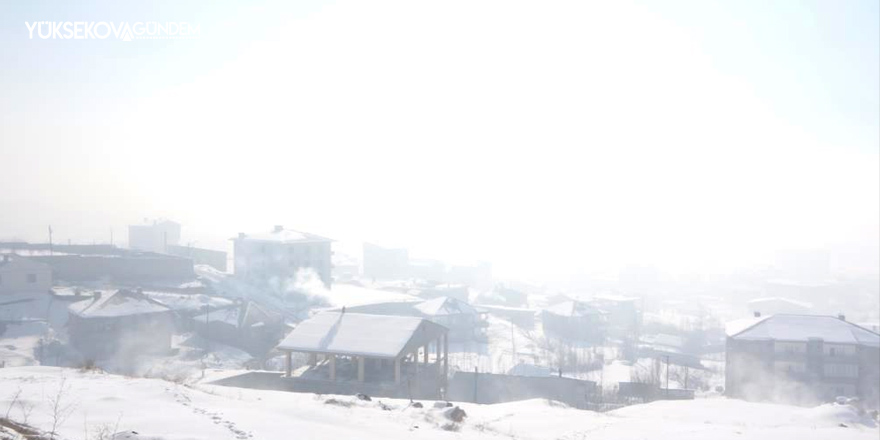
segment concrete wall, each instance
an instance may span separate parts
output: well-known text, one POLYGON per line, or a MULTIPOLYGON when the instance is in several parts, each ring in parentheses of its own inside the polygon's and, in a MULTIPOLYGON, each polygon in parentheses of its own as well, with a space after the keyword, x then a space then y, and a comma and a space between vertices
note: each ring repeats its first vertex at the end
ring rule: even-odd
POLYGON ((191 259, 194 264, 207 265, 222 272, 227 270, 227 252, 183 246, 170 245, 166 248, 168 254, 191 259))
POLYGON ((13 268, 7 269, 0 267, 0 295, 5 294, 43 292, 49 292, 53 282, 52 272, 49 267, 39 267, 36 266, 20 269, 13 268))
POLYGON ((345 381, 336 381, 290 378, 284 377, 282 373, 268 372, 252 372, 212 382, 212 384, 225 386, 319 394, 353 395, 358 393, 362 393, 372 397, 427 399, 439 399, 436 383, 432 383, 424 381, 417 386, 412 383, 397 384, 384 382, 380 383, 345 381))
POLYGON ((497 403, 538 398, 544 398, 559 401, 578 408, 585 408, 589 402, 596 400, 597 390, 595 382, 559 377, 534 377, 466 372, 456 372, 450 382, 448 396, 450 400, 487 404, 497 403))
POLYGON ((73 282, 98 280, 104 278, 109 278, 115 281, 136 282, 147 282, 151 280, 186 280, 194 278, 193 263, 189 259, 164 255, 157 255, 153 256, 149 255, 127 256, 69 255, 35 256, 30 258, 49 264, 52 268, 56 278, 73 282))

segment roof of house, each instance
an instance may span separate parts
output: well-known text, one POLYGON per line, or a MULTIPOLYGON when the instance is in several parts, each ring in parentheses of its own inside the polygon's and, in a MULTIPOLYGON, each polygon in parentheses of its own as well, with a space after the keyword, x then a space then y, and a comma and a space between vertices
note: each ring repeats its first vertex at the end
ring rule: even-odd
POLYGON ((363 356, 378 358, 398 358, 407 347, 414 348, 436 339, 448 330, 444 327, 421 318, 337 312, 323 312, 303 321, 278 345, 278 349, 291 351, 363 356))
POLYGON ((772 315, 765 315, 763 316, 742 318, 726 322, 725 325, 725 332, 727 336, 732 336, 739 333, 748 328, 753 326, 758 323, 770 317, 772 315))
POLYGON ((331 239, 318 235, 306 232, 298 231, 290 229, 277 228, 267 232, 262 232, 250 234, 241 234, 237 239, 268 241, 282 243, 295 243, 318 242, 325 242, 332 241, 331 239))
POLYGON ((83 318, 99 318, 117 317, 170 312, 168 307, 140 293, 127 290, 119 290, 117 291, 98 291, 96 296, 70 305, 67 309, 72 313, 83 318))
POLYGON ((813 305, 807 302, 799 301, 788 298, 782 297, 762 297, 760 298, 756 298, 748 301, 748 306, 756 306, 771 303, 782 303, 788 305, 792 305, 800 308, 807 309, 812 309, 813 305))
POLYGON ((792 341, 807 341, 811 339, 821 339, 827 343, 856 344, 880 347, 880 335, 867 329, 833 316, 809 315, 778 314, 764 318, 734 334, 729 337, 739 340, 769 340, 792 341))
POLYGON ((2 254, 0 257, 0 270, 5 271, 16 271, 39 270, 51 270, 51 268, 48 264, 34 260, 15 254, 2 254))
POLYGON ((569 300, 544 308, 543 311, 549 313, 566 317, 579 317, 603 315, 605 312, 589 304, 582 302, 569 300))
POLYGON ((451 297, 439 297, 434 299, 423 302, 415 306, 415 309, 426 316, 440 316, 464 314, 478 314, 477 310, 469 304, 451 297))

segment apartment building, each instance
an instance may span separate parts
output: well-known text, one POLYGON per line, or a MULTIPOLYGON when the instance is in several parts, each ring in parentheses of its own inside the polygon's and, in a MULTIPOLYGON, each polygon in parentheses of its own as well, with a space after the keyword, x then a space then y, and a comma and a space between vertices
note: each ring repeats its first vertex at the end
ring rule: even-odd
POLYGON ((877 408, 880 397, 880 334, 846 321, 844 316, 790 315, 783 314, 764 317, 757 316, 752 325, 728 334, 726 349, 726 391, 729 396, 753 400, 783 401, 806 404, 832 400, 838 396, 857 397, 868 406, 877 408))

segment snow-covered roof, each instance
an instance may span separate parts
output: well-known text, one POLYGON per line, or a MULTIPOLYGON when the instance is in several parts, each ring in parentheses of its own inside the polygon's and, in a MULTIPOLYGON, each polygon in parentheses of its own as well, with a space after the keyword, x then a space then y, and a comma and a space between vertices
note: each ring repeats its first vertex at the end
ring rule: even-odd
POLYGON ((360 314, 356 313, 324 312, 300 323, 279 345, 277 349, 304 352, 324 353, 381 358, 397 358, 414 338, 419 339, 417 346, 435 339, 448 330, 444 327, 421 318, 409 317, 360 314))
POLYGON ((683 338, 679 336, 666 334, 655 334, 651 335, 645 335, 640 339, 647 344, 656 345, 681 349, 684 344, 683 338))
POLYGON ((284 243, 313 242, 321 242, 332 241, 331 239, 314 234, 290 229, 278 228, 271 231, 248 234, 244 234, 238 238, 250 240, 256 240, 277 242, 284 243))
POLYGON ((807 341, 811 339, 818 338, 827 343, 856 344, 880 347, 880 335, 854 324, 833 316, 779 314, 770 316, 739 332, 732 335, 731 338, 742 340, 769 340, 792 341, 807 341))
POLYGON ((604 294, 598 294, 593 296, 592 300, 615 302, 635 302, 640 300, 640 297, 635 297, 613 294, 608 293, 604 294))
POLYGON ((439 316, 465 314, 477 314, 478 312, 473 307, 466 303, 451 297, 440 297, 423 302, 415 306, 415 309, 427 316, 439 316))
POLYGON ((586 303, 578 301, 563 301, 563 302, 544 308, 543 311, 553 314, 566 317, 581 317, 605 314, 603 311, 586 303))
POLYGON ((789 298, 781 297, 764 297, 760 298, 756 298, 748 301, 748 305, 752 307, 766 304, 771 303, 782 303, 788 305, 792 305, 800 308, 807 309, 811 309, 814 307, 811 303, 794 300, 789 298))
POLYGON ((235 303, 231 299, 201 294, 187 294, 172 292, 146 291, 143 293, 154 300, 163 304, 176 311, 183 312, 196 312, 205 309, 206 305, 210 305, 211 310, 228 307, 235 303))
POLYGON ((2 254, 0 257, 0 271, 18 271, 37 270, 46 271, 51 270, 50 265, 15 254, 2 254))
POLYGON ((205 323, 209 322, 214 323, 223 323, 238 328, 241 314, 241 307, 228 307, 223 309, 215 310, 210 311, 191 318, 193 322, 201 323, 205 323))
POLYGON ((744 318, 735 320, 729 321, 725 323, 725 332, 727 336, 732 336, 768 318, 771 315, 764 315, 766 316, 744 318))
POLYGON ((125 290, 114 291, 100 291, 98 295, 93 298, 71 304, 67 309, 72 313, 83 318, 110 317, 118 317, 147 314, 169 312, 169 308, 149 298, 142 294, 125 290))

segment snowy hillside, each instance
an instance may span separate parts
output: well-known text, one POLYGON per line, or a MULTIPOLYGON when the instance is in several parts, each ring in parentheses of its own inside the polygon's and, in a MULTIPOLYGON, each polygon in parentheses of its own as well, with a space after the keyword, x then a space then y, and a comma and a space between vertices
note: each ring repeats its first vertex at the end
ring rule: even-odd
POLYGON ((139 435, 126 438, 164 440, 281 439, 297 438, 374 439, 476 439, 499 438, 536 439, 648 439, 652 438, 699 439, 877 439, 880 432, 873 422, 858 417, 849 406, 829 405, 813 408, 751 403, 720 398, 638 405, 603 414, 572 409, 548 401, 535 400, 494 405, 461 404, 468 416, 461 424, 453 423, 444 416, 445 409, 435 409, 432 402, 421 402, 425 408, 413 407, 408 401, 388 399, 362 401, 350 396, 328 396, 232 388, 202 384, 189 386, 155 379, 143 379, 51 367, 0 368, 0 409, 12 419, 48 431, 52 429, 53 416, 50 401, 60 395, 61 421, 57 430, 64 439, 93 439, 103 430, 136 431, 139 435))

